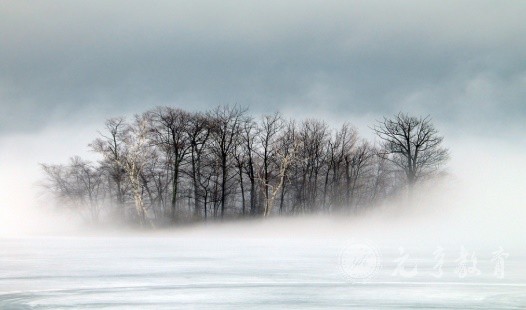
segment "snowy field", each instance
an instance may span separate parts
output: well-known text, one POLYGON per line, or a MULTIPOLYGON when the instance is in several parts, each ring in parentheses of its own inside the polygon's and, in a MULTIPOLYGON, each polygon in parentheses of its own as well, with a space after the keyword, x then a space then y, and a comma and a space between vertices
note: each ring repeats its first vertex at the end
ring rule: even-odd
POLYGON ((268 238, 231 238, 179 237, 154 235, 126 237, 50 237, 8 238, 0 240, 0 309, 70 309, 74 308, 113 309, 143 308, 147 309, 200 308, 320 308, 332 307, 374 309, 524 309, 526 305, 526 270, 522 264, 526 259, 518 253, 507 253, 503 274, 495 274, 495 257, 493 248, 477 249, 475 263, 471 254, 462 256, 458 245, 443 246, 443 257, 433 245, 400 249, 396 246, 384 245, 378 246, 378 264, 365 279, 356 282, 345 260, 350 254, 345 251, 353 243, 327 238, 313 240, 268 238), (407 259, 396 275, 402 257, 408 254, 407 259))

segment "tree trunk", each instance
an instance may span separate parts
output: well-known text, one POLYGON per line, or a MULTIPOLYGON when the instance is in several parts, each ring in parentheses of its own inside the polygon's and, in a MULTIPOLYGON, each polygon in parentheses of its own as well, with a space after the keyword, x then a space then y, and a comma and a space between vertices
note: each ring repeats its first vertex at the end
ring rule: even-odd
POLYGON ((176 160, 174 167, 173 179, 172 184, 172 200, 171 198, 172 221, 174 221, 175 223, 176 217, 176 209, 177 197, 178 189, 179 169, 179 160, 176 160))
POLYGON ((221 218, 223 218, 224 214, 226 199, 226 189, 227 175, 226 158, 226 154, 223 154, 222 159, 222 166, 221 195, 221 218))
POLYGON ((241 191, 242 205, 242 214, 245 215, 245 194, 243 180, 243 172, 242 165, 239 165, 240 186, 241 191))

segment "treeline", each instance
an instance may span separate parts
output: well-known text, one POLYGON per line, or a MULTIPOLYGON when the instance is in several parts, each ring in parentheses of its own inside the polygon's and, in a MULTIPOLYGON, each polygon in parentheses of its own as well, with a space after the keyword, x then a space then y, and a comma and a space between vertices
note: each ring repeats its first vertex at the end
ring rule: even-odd
POLYGON ((204 113, 194 113, 171 107, 159 107, 136 116, 129 122, 122 118, 113 118, 106 121, 105 128, 88 147, 101 157, 96 163, 75 156, 65 165, 42 165, 46 178, 45 185, 62 206, 75 211, 93 223, 112 220, 136 223, 143 225, 196 221, 228 217, 259 216, 324 212, 358 212, 393 194, 438 169, 447 157, 447 150, 440 148, 441 138, 427 118, 416 118, 401 114, 378 123, 374 129, 382 143, 374 145, 360 138, 355 128, 347 123, 334 129, 323 120, 309 119, 301 121, 286 119, 277 113, 255 118, 238 106, 222 106, 204 113), (407 142, 402 138, 407 132, 407 142))

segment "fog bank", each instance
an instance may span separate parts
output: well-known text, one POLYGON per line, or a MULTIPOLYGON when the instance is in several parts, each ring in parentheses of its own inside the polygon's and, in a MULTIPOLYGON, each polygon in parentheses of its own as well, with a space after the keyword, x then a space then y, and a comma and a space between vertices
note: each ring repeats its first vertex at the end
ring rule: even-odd
MULTIPOLYGON (((434 182, 423 185, 418 191, 413 206, 409 207, 401 200, 386 201, 380 206, 364 214, 353 217, 319 216, 315 215, 230 222, 188 226, 154 232, 144 231, 139 233, 148 236, 159 235, 177 237, 216 238, 307 238, 354 239, 358 238, 403 244, 417 243, 438 244, 448 243, 477 245, 482 244, 503 245, 515 247, 521 246, 520 238, 526 231, 520 220, 526 215, 525 207, 526 165, 523 161, 523 147, 494 140, 463 136, 446 139, 452 155, 451 161, 447 168, 448 175, 434 182)), ((50 128, 35 135, 11 135, 0 139, 1 158, 0 167, 2 173, 0 183, 3 193, 0 198, 0 237, 55 235, 59 236, 82 235, 135 235, 139 232, 87 228, 76 218, 54 212, 52 204, 37 183, 43 178, 38 162, 64 162, 75 153, 95 160, 94 155, 87 150, 85 137, 90 137, 95 131, 91 125, 82 129, 73 127, 67 130, 50 128)))

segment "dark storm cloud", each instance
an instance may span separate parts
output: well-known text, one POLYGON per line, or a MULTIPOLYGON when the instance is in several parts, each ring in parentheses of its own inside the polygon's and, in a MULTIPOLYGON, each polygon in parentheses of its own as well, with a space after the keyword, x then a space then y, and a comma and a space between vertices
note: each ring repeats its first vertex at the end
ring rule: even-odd
POLYGON ((75 119, 79 120, 135 112, 160 104, 174 104, 191 109, 201 109, 219 104, 236 103, 249 106, 256 112, 280 110, 314 116, 320 110, 336 117, 388 114, 401 110, 432 115, 443 123, 460 124, 472 129, 482 122, 519 124, 526 116, 526 22, 526 3, 519 1, 436 1, 365 2, 341 1, 96 1, 83 2, 62 1, 4 1, 0 6, 0 100, 3 111, 0 126, 1 132, 35 130, 51 122, 75 119))

